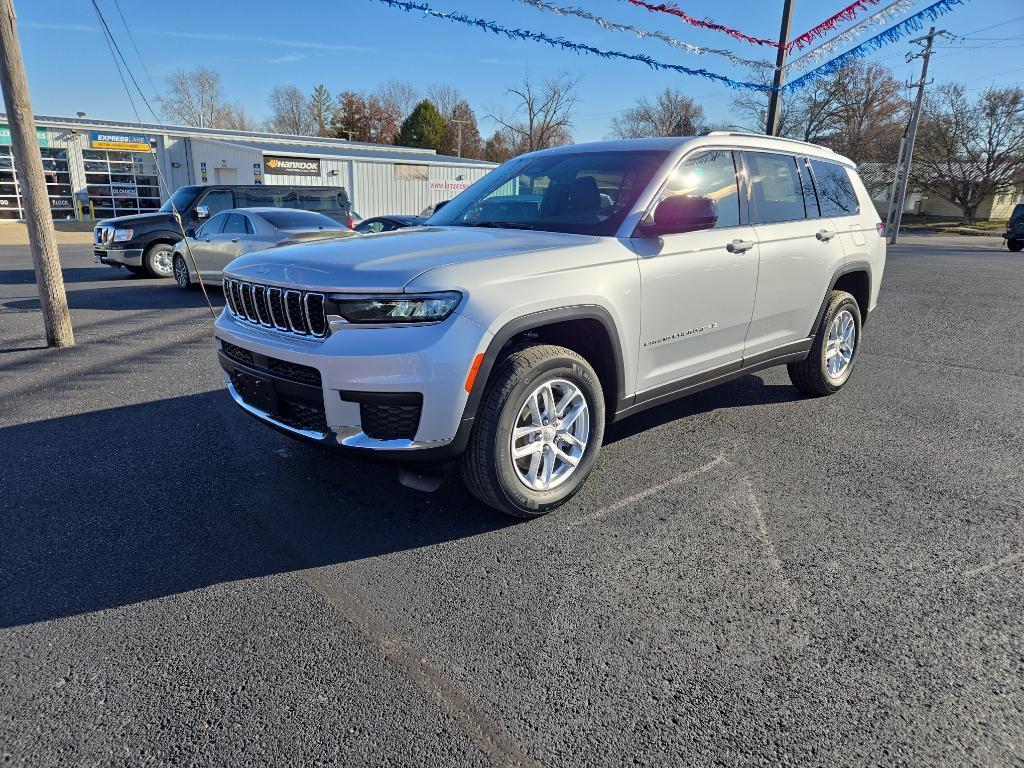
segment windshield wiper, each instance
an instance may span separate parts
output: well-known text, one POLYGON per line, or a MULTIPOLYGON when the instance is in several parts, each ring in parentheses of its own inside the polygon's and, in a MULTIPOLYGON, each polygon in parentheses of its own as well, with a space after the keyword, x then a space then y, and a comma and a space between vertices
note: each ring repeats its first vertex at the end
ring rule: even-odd
POLYGON ((481 222, 463 222, 463 226, 485 227, 494 228, 506 228, 530 230, 535 229, 534 225, 525 222, 509 221, 483 221, 481 222))

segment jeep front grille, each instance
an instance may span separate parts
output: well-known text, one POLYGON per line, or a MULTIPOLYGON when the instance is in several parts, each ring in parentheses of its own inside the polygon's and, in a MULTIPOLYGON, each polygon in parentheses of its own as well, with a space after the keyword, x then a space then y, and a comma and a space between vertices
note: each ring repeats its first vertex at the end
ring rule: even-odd
POLYGON ((324 294, 262 285, 225 277, 223 283, 224 293, 229 311, 237 319, 267 328, 313 338, 323 338, 329 335, 329 327, 326 316, 324 294))

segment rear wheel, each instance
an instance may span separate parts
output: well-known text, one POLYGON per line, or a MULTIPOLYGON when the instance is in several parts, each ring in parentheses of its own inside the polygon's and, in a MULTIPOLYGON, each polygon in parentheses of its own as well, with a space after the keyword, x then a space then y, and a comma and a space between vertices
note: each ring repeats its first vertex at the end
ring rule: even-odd
POLYGON ((173 264, 173 253, 171 245, 164 243, 158 243, 151 246, 146 251, 143 257, 143 264, 149 274, 154 277, 163 278, 174 277, 173 264))
POLYGON ((851 294, 841 291, 833 291, 831 297, 816 334, 810 352, 805 360, 787 365, 791 382, 799 391, 813 395, 827 395, 835 393, 845 385, 852 372, 861 339, 861 315, 857 302, 851 294))
POLYGON ((1024 250, 1024 240, 1018 240, 1012 239, 1007 241, 1007 245, 1009 250, 1013 252, 1019 252, 1024 250))
POLYGON ((520 348, 500 362, 488 383, 461 468, 466 487, 481 501, 508 514, 526 518, 538 517, 564 503, 577 492, 593 469, 602 443, 605 417, 604 398, 599 379, 587 361, 571 349, 550 345, 537 344, 520 348))
POLYGON ((184 258, 181 254, 176 253, 173 257, 173 269, 175 281, 180 288, 184 289, 188 289, 194 286, 194 283, 191 281, 188 268, 184 258))

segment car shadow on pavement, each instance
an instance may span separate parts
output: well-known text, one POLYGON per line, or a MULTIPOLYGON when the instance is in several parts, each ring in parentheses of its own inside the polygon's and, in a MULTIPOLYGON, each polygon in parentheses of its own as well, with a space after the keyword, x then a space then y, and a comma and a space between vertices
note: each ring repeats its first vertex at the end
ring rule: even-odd
POLYGON ((423 495, 399 486, 394 468, 357 463, 323 448, 297 443, 266 428, 231 405, 222 389, 200 394, 59 417, 0 429, 0 488, 4 488, 0 533, 0 628, 128 605, 230 581, 367 558, 471 536, 511 525, 515 522, 475 501, 457 482, 449 481, 437 494, 423 495))
MULTIPOLYGON (((93 267, 62 267, 62 274, 65 284, 103 281, 115 279, 123 280, 131 278, 139 280, 147 279, 130 275, 126 271, 105 266, 98 265, 93 267)), ((36 280, 34 269, 0 269, 0 285, 34 284, 36 280)))
POLYGON ((692 394, 640 413, 619 423, 610 425, 605 433, 604 444, 610 444, 664 424, 701 413, 719 409, 782 403, 805 399, 803 395, 790 384, 778 385, 765 383, 760 374, 749 374, 728 383, 692 394))
MULTIPOLYGON (((68 304, 71 310, 129 310, 180 309, 204 307, 206 303, 201 290, 183 290, 171 281, 152 281, 123 281, 113 285, 100 284, 95 287, 77 287, 67 292, 68 304)), ((40 309, 40 299, 34 297, 0 300, 0 311, 31 311, 40 309)), ((207 286, 207 295, 216 310, 225 304, 219 285, 215 287, 207 286)))

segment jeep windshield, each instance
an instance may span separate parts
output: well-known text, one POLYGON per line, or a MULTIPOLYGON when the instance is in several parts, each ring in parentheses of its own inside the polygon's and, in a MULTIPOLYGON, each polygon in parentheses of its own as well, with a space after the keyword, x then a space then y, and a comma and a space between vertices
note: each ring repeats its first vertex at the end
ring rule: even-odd
POLYGON ((180 187, 171 198, 160 207, 159 212, 172 213, 176 210, 180 213, 185 212, 191 205, 201 187, 191 186, 180 187))
POLYGON ((517 158, 496 169, 483 180, 447 205, 428 221, 429 225, 524 229, 605 236, 614 235, 644 189, 667 158, 668 152, 648 150, 611 152, 565 152, 544 156, 517 158))

